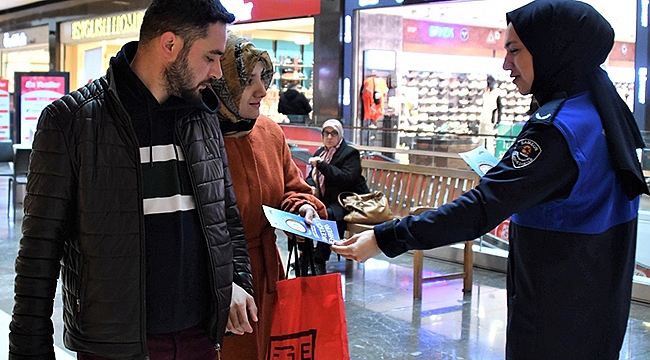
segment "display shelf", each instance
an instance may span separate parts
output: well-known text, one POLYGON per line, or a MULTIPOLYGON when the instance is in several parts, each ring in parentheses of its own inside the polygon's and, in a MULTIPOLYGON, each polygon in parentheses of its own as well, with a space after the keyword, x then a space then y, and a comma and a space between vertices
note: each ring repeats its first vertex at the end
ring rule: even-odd
POLYGON ((617 91, 620 96, 628 106, 633 112, 635 99, 634 98, 634 82, 614 82, 617 91))
POLYGON ((479 129, 482 119, 498 123, 503 120, 512 122, 528 120, 526 114, 530 107, 530 96, 523 96, 518 93, 516 87, 511 81, 495 80, 492 90, 488 91, 488 74, 470 73, 448 73, 410 70, 401 78, 400 89, 405 99, 404 112, 400 129, 408 130, 419 136, 429 136, 436 133, 479 134, 479 129), (497 98, 500 102, 502 111, 497 113, 497 98), (492 118, 494 111, 500 118, 492 118))
POLYGON ((303 64, 303 60, 297 56, 292 57, 284 57, 279 60, 281 61, 274 62, 274 79, 278 88, 282 91, 285 89, 289 82, 298 82, 303 89, 311 89, 313 82, 313 64, 303 64))

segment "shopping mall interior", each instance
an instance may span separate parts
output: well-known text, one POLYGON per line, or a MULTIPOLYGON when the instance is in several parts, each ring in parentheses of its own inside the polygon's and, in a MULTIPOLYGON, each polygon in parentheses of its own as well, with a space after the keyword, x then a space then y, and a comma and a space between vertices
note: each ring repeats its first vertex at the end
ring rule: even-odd
MULTIPOLYGON (((296 15, 277 18, 250 19, 244 1, 223 0, 242 19, 229 28, 250 39, 259 48, 267 50, 274 60, 275 74, 260 111, 284 126, 290 144, 320 140, 319 120, 340 116, 346 128, 346 136, 364 152, 391 161, 422 165, 439 165, 430 157, 408 155, 410 150, 462 152, 483 145, 498 157, 506 151, 530 114, 531 97, 520 95, 502 65, 504 53, 502 40, 506 13, 531 0, 469 0, 393 2, 379 0, 340 1, 341 25, 319 24, 319 12, 300 12, 301 5, 295 5, 296 15), (289 84, 296 84, 313 106, 312 122, 292 124, 286 114, 278 113, 278 100, 289 84), (362 100, 365 81, 382 82, 382 107, 379 116, 370 118, 362 100), (321 28, 332 32, 325 35, 342 50, 335 52, 334 67, 321 66, 320 62, 330 64, 331 48, 326 52, 315 46, 321 28), (302 138, 294 128, 311 126, 316 138, 302 138), (327 80, 331 70, 335 79, 327 80)), ((507 239, 488 238, 476 241, 475 250, 477 260, 471 293, 462 292, 462 280, 445 280, 424 285, 422 299, 413 299, 413 256, 410 252, 393 259, 380 257, 362 264, 331 257, 327 271, 342 274, 351 359, 430 359, 487 360, 504 358, 506 318, 506 277, 507 239)), ((11 20, 11 9, 40 5, 53 7, 62 1, 4 0, 0 6, 0 31, 5 41, 0 49, 0 78, 8 81, 7 89, 0 88, 0 109, 5 101, 14 110, 15 73, 58 71, 67 73, 70 89, 75 89, 104 74, 111 57, 128 41, 138 40, 137 26, 143 15, 145 1, 87 1, 98 6, 87 13, 45 22, 31 19, 22 29, 11 20), (124 26, 116 33, 91 34, 88 26, 99 21, 120 21, 124 26), (53 47, 52 34, 57 33, 53 47)), ((616 33, 616 44, 604 66, 628 107, 635 109, 637 62, 637 5, 644 0, 586 0, 610 21, 616 33)), ((640 212, 634 299, 620 359, 650 360, 650 198, 644 196, 640 212)), ((0 360, 6 357, 8 325, 13 304, 14 263, 19 241, 22 213, 19 207, 16 216, 0 196, 0 224, 0 329, 0 360)), ((425 253, 424 272, 433 275, 461 270, 458 246, 425 253)), ((64 349, 62 341, 61 299, 58 291, 53 318, 58 359, 74 359, 74 354, 64 349)), ((0 112, 0 140, 10 139, 10 115, 0 112)), ((278 232, 283 261, 287 259, 286 236, 278 232)), ((0 179, 0 194, 5 194, 8 185, 5 178, 0 179)), ((35 128, 35 118, 21 125, 21 129, 35 128)), ((28 141, 31 133, 15 135, 28 141)), ((324 10, 329 0, 317 1, 324 10)), ((650 144, 650 133, 646 127, 644 134, 650 144)))
MULTIPOLYGON (((360 263, 339 259, 333 254, 327 264, 328 273, 340 273, 347 323, 350 360, 404 359, 469 360, 504 360, 506 317, 506 275, 502 272, 475 268, 471 292, 463 293, 463 279, 438 281, 424 284, 421 299, 413 299, 413 255, 405 254, 392 259, 382 256, 360 263)), ((4 196, 0 199, 0 330, 0 359, 7 359, 8 338, 7 334, 13 302, 14 263, 19 241, 22 214, 19 208, 15 219, 4 211, 10 211, 4 196)), ((625 338, 620 354, 619 360, 646 360, 650 358, 650 305, 633 301, 625 338)), ((64 348, 62 341, 62 313, 61 292, 59 286, 54 305, 53 321, 55 332, 54 338, 58 360, 74 360, 76 355, 64 348)), ((423 265, 426 277, 462 271, 462 265, 425 257, 423 265)), ((650 237, 650 198, 646 198, 640 218, 639 237, 650 237)), ((278 230, 278 244, 285 267, 288 256, 286 235, 278 230)), ((0 194, 6 194, 7 180, 0 178, 0 194)))

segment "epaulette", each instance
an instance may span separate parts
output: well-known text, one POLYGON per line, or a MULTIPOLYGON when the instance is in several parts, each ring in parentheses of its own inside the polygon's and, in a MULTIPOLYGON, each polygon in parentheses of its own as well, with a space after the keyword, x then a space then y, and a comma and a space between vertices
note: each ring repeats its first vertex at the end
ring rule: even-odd
POLYGON ((555 117, 557 113, 560 109, 567 98, 563 97, 554 99, 553 99, 542 106, 533 114, 529 120, 529 122, 548 124, 552 124, 555 117))

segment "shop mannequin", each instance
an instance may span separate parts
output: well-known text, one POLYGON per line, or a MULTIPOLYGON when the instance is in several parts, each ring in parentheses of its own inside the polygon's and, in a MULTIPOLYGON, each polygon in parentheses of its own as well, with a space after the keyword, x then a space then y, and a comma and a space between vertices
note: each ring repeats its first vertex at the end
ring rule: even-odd
POLYGON ((484 147, 492 154, 494 154, 496 146, 494 136, 498 133, 496 128, 500 121, 502 108, 501 100, 502 98, 502 90, 498 88, 496 81, 493 77, 488 75, 487 80, 487 86, 485 89, 483 96, 483 106, 480 119, 479 135, 484 139, 484 147))

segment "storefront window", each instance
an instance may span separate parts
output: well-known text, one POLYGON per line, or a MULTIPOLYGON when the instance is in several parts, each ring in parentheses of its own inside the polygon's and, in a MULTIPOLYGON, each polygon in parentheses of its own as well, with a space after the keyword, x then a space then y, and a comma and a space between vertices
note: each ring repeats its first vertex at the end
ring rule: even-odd
POLYGON ((64 70, 70 73, 70 77, 71 89, 76 89, 104 75, 109 65, 110 58, 116 55, 124 44, 131 41, 137 41, 138 37, 125 37, 107 40, 93 41, 75 44, 65 44, 64 49, 64 70))
MULTIPOLYGON (((476 1, 434 2, 412 5, 394 5, 382 0, 375 5, 346 4, 346 15, 353 19, 350 56, 346 56, 343 78, 351 78, 350 105, 343 104, 343 114, 350 114, 350 125, 354 130, 354 141, 362 145, 403 149, 456 153, 469 150, 482 145, 497 157, 503 156, 535 108, 531 97, 521 95, 502 66, 504 56, 503 37, 506 28, 505 13, 525 4, 531 0, 503 1, 488 0, 476 1), (390 71, 368 67, 364 56, 372 50, 397 52, 395 69, 390 71), (380 77, 387 85, 386 93, 369 100, 379 103, 367 105, 364 92, 377 92, 367 86, 371 77, 380 77), (383 111, 382 116, 369 115, 370 106, 383 111)), ((615 44, 604 66, 620 96, 633 111, 635 106, 636 0, 625 0, 615 3, 584 0, 591 4, 611 22, 616 34, 615 44)), ((650 199, 645 195, 641 200, 637 255, 637 279, 648 279, 650 273, 650 220, 650 199)), ((508 256, 507 221, 480 241, 479 251, 495 256, 508 256)), ((461 160, 431 158, 422 154, 408 155, 398 150, 397 154, 384 153, 387 161, 426 165, 467 168, 461 160)), ((645 173, 650 179, 650 150, 643 151, 645 173)), ((646 143, 650 143, 649 133, 645 131, 646 143)))
POLYGON ((13 92, 14 86, 14 73, 19 72, 44 72, 50 70, 49 59, 49 53, 47 48, 38 48, 40 49, 26 50, 2 51, 2 77, 9 80, 9 88, 11 92, 13 92))

